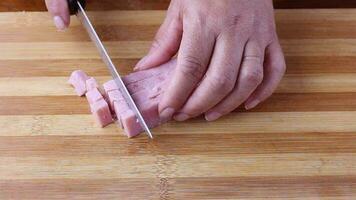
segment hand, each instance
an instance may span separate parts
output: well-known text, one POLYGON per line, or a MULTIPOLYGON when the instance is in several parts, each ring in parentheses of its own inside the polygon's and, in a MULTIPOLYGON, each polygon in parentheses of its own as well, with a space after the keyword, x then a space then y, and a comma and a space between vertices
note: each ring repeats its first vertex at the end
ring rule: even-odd
POLYGON ((68 7, 67 0, 46 0, 46 5, 48 10, 52 16, 54 21, 54 23, 58 30, 64 30, 69 26, 70 22, 70 16, 68 7))
POLYGON ((215 120, 233 111, 243 103, 248 110, 252 108, 269 97, 277 87, 285 71, 285 63, 283 53, 280 46, 276 32, 272 0, 172 0, 165 20, 158 32, 147 56, 138 63, 135 69, 140 70, 157 66, 168 61, 178 52, 178 64, 170 83, 159 106, 160 116, 164 119, 169 119, 174 115, 174 120, 183 121, 205 113, 205 118, 209 121, 215 120))

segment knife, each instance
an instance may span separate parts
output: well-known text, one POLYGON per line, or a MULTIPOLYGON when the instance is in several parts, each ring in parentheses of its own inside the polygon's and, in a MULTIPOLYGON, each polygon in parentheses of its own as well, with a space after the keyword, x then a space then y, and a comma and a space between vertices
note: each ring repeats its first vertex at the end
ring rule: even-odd
POLYGON ((97 48, 103 61, 108 68, 113 79, 121 92, 129 107, 132 109, 136 116, 139 123, 148 136, 149 136, 152 140, 153 136, 150 130, 138 108, 135 103, 129 92, 116 68, 103 44, 97 34, 84 9, 85 5, 85 0, 67 0, 69 8, 70 14, 73 15, 75 14, 84 27, 88 33, 91 39, 97 48))

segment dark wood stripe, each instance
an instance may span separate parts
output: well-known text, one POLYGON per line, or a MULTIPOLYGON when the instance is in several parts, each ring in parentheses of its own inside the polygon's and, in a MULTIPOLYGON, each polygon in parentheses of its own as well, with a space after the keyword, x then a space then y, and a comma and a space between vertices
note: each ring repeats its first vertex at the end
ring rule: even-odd
MULTIPOLYGON (((151 9, 159 10, 166 9, 170 1, 168 0, 104 0, 98 1, 92 0, 88 0, 88 10, 115 10, 119 9, 124 10, 153 10, 151 9)), ((356 8, 356 1, 354 0, 332 1, 334 0, 274 0, 275 8, 336 8, 356 8)), ((46 10, 43 0, 2 0, 0 3, 0 11, 42 11, 46 10)))
POLYGON ((27 96, 21 97, 0 97, 0 115, 54 115, 69 114, 67 115, 76 114, 89 114, 90 112, 88 103, 85 97, 81 98, 77 96, 73 93, 73 96, 56 96, 34 97, 27 96))
POLYGON ((0 199, 89 199, 116 199, 120 196, 120 199, 222 199, 262 199, 279 198, 283 199, 296 198, 314 198, 319 199, 325 197, 331 199, 336 197, 348 199, 356 194, 356 176, 327 176, 307 177, 299 176, 277 177, 237 177, 188 178, 165 178, 165 177, 134 179, 101 179, 97 180, 79 179, 47 179, 25 180, 0 180, 0 186, 1 190, 0 195, 0 199), (126 189, 129 184, 131 189, 126 189))
POLYGON ((288 56, 290 57, 286 57, 287 69, 287 74, 309 74, 332 73, 356 73, 356 56, 337 56, 329 57, 323 56, 325 57, 317 56, 292 56, 294 57, 288 56))
MULTIPOLYGON (((284 93, 275 94, 264 103, 249 112, 293 112, 326 111, 356 111, 356 93, 300 93, 296 94, 294 93, 286 94, 284 93)), ((74 91, 72 96, 21 96, 11 97, 0 96, 0 115, 60 115, 83 114, 90 114, 87 100, 83 97, 74 96, 74 91)), ((240 108, 236 112, 245 112, 244 108, 240 108)))
POLYGON ((293 93, 279 93, 271 96, 268 100, 257 107, 250 111, 257 112, 293 112, 329 111, 356 111, 356 93, 301 93, 297 94, 293 93))
POLYGON ((323 21, 311 20, 307 22, 303 21, 277 23, 277 32, 280 39, 331 39, 356 38, 355 34, 353 34, 356 30, 356 21, 332 21, 331 17, 330 21, 324 22, 323 21))
POLYGON ((64 156, 126 156, 149 155, 217 155, 268 154, 295 153, 352 153, 356 151, 356 135, 353 133, 299 133, 261 134, 252 133, 248 134, 190 134, 179 135, 167 134, 168 135, 161 134, 147 144, 147 137, 140 137, 129 141, 125 136, 120 135, 114 136, 10 136, 4 136, 0 137, 0 156, 22 157, 25 156, 49 156, 53 157, 64 156))

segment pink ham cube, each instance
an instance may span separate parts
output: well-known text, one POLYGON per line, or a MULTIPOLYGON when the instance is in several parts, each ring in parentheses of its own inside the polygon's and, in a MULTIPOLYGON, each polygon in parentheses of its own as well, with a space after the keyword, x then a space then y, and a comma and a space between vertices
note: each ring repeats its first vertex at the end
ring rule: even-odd
POLYGON ((86 73, 81 70, 77 70, 73 72, 72 73, 68 82, 74 87, 75 91, 78 96, 83 96, 86 92, 87 91, 86 86, 86 80, 90 79, 89 78, 86 73))
POLYGON ((114 109, 114 102, 117 101, 117 102, 119 101, 123 101, 124 99, 122 95, 119 90, 115 90, 111 91, 107 93, 108 99, 110 106, 112 109, 113 111, 114 109))
POLYGON ((88 91, 92 90, 96 88, 99 88, 99 86, 95 78, 92 77, 86 80, 86 90, 88 91))
POLYGON ((108 125, 113 122, 113 120, 109 107, 107 103, 104 99, 102 99, 92 104, 90 104, 91 111, 94 117, 98 124, 102 127, 104 127, 108 125))
POLYGON ((111 80, 103 84, 104 89, 106 92, 107 93, 114 90, 119 90, 119 89, 116 84, 114 80, 111 80))
POLYGON ((103 99, 104 99, 102 95, 96 87, 95 89, 93 89, 89 91, 86 93, 86 97, 89 103, 90 104, 94 104, 94 103, 103 99))
POLYGON ((140 134, 142 131, 143 130, 140 125, 133 111, 132 110, 128 110, 120 115, 120 122, 121 122, 125 132, 128 137, 131 138, 136 136, 140 134))

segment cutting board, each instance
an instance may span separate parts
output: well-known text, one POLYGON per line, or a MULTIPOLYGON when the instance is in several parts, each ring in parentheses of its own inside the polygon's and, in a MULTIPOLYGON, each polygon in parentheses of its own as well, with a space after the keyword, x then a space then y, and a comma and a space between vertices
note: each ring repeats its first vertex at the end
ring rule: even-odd
MULTIPOLYGON (((73 70, 82 69, 102 82, 109 79, 108 73, 93 45, 76 19, 72 18, 71 28, 65 32, 56 31, 47 13, 38 12, 0 13, 0 199, 209 199, 356 199, 356 10, 277 10, 276 14, 279 34, 286 57, 288 67, 286 75, 276 93, 267 101, 254 110, 247 112, 241 109, 215 122, 207 122, 199 118, 182 123, 172 122, 154 129, 155 139, 150 141, 145 135, 129 140, 115 124, 103 129, 98 127, 90 114, 86 99, 75 96, 73 90, 66 82, 69 75, 73 70)), ((124 74, 129 73, 134 65, 147 51, 154 34, 165 15, 165 11, 109 11, 105 12, 90 12, 89 14, 120 72, 124 74)))

